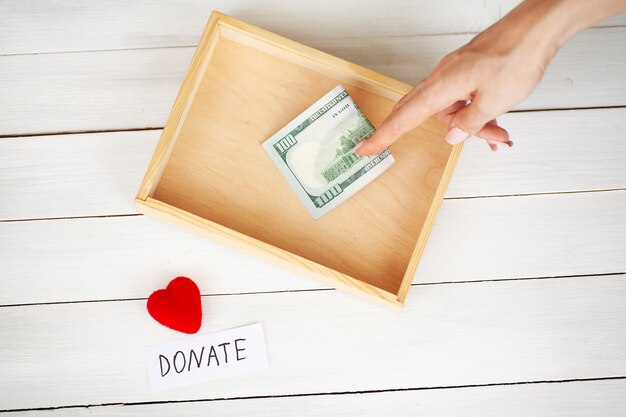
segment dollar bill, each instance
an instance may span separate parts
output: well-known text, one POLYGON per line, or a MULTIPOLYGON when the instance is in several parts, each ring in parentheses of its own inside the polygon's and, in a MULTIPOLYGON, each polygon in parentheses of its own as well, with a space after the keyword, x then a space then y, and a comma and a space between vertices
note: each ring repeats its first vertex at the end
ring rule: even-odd
POLYGON ((264 148, 313 218, 318 219, 345 201, 381 174, 395 162, 388 148, 376 156, 362 157, 353 152, 354 146, 374 133, 375 129, 343 87, 339 85, 263 143, 264 148))

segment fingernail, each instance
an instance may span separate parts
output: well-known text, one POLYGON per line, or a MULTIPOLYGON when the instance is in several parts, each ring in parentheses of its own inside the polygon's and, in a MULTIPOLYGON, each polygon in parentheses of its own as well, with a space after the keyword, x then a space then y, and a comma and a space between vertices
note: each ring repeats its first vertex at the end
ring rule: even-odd
POLYGON ((514 146, 513 145, 513 142, 512 141, 509 141, 505 143, 510 147, 514 146))
POLYGON ((358 149, 363 145, 364 141, 362 141, 358 143, 354 146, 353 151, 354 152, 358 151, 356 150, 358 149))
POLYGON ((490 148, 493 152, 496 152, 498 148, 497 145, 493 144, 489 144, 490 148))
POLYGON ((469 137, 469 134, 457 127, 454 127, 448 131, 445 137, 445 139, 449 144, 454 145, 455 145, 463 141, 469 137))

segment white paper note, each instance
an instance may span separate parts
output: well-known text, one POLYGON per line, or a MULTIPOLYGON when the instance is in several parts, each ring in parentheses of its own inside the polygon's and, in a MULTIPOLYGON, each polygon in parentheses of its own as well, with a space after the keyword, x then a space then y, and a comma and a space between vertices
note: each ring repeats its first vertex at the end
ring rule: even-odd
POLYGON ((163 389, 203 381, 232 376, 265 369, 269 366, 263 330, 261 322, 220 332, 191 337, 145 348, 151 387, 155 389, 163 389))

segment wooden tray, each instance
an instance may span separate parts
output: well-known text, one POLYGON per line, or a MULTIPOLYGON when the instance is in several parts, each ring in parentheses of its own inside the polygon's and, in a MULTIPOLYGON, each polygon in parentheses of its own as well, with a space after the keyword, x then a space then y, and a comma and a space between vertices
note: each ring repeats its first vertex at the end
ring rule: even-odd
POLYGON ((262 148, 261 143, 338 84, 342 84, 374 125, 378 126, 400 98, 410 90, 409 85, 281 37, 214 11, 206 27, 136 199, 139 211, 263 258, 299 273, 308 275, 393 307, 402 306, 460 151, 461 145, 451 147, 442 140, 448 126, 435 119, 430 119, 390 148, 397 162, 381 176, 343 204, 319 220, 313 220, 262 148))

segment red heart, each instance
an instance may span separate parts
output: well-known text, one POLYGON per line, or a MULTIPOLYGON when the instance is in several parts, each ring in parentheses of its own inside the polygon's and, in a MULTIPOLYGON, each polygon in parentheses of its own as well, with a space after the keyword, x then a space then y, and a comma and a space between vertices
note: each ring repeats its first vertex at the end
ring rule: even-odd
POLYGON ((149 296, 147 303, 147 308, 149 313, 156 321, 169 328, 185 333, 191 334, 195 333, 200 329, 202 320, 202 312, 200 292, 196 284, 190 278, 180 276, 172 280, 165 289, 161 289, 154 292, 149 296))

